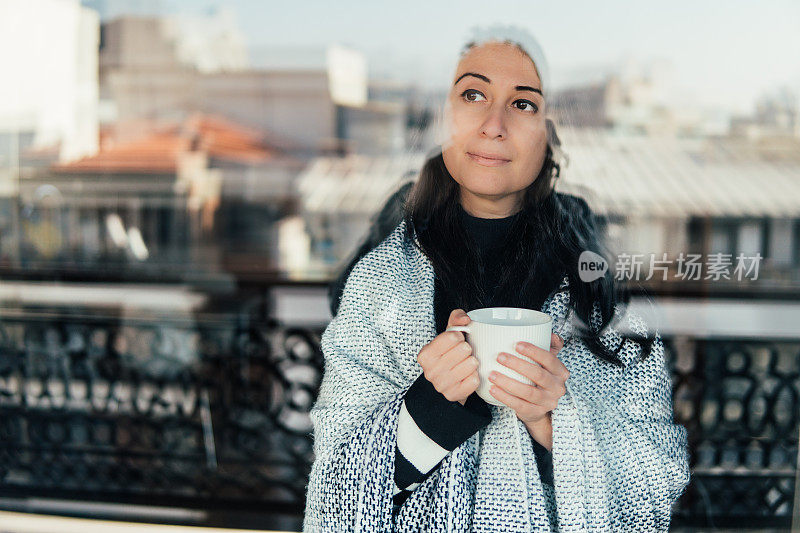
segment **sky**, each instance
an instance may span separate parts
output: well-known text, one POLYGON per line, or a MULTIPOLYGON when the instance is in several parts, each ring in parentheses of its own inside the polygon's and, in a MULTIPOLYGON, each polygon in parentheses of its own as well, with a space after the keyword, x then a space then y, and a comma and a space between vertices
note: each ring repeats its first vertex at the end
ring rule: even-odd
POLYGON ((606 0, 602 2, 583 0, 538 1, 487 0, 378 2, 361 0, 282 2, 266 0, 138 0, 144 4, 156 5, 163 13, 200 13, 216 6, 231 7, 252 50, 272 46, 324 46, 335 43, 351 46, 363 51, 368 59, 370 77, 389 77, 431 87, 441 87, 448 78, 467 30, 474 25, 496 22, 519 24, 529 30, 540 42, 549 62, 554 88, 597 80, 608 71, 647 69, 658 64, 674 106, 683 102, 748 114, 758 98, 785 85, 800 96, 800 0, 673 0, 669 2, 606 0))

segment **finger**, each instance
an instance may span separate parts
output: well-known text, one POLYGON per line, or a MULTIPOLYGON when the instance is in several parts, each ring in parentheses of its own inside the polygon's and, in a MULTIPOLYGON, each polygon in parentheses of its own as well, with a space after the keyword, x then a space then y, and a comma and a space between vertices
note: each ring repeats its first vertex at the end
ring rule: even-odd
POLYGON ((526 407, 529 402, 522 399, 507 392, 497 385, 493 385, 490 389, 490 394, 498 400, 509 407, 510 407, 516 411, 518 411, 526 407))
MULTIPOLYGON (((463 332, 457 331, 449 332, 445 331, 436 336, 428 345, 430 352, 434 354, 443 354, 461 342, 465 342, 465 336, 463 332)), ((454 309, 450 314, 448 321, 447 328, 454 326, 467 325, 472 321, 463 309, 454 309)), ((425 359, 429 358, 426 353, 425 359)), ((431 361, 433 364, 435 361, 431 361)))
POLYGON ((437 376, 443 376, 451 372, 458 364, 471 357, 472 349, 470 345, 465 341, 461 341, 446 352, 441 357, 438 361, 433 361, 431 367, 432 375, 437 376))
POLYGON ((537 404, 543 399, 544 389, 536 387, 532 385, 525 384, 513 378, 498 372, 492 372, 489 377, 490 382, 500 387, 508 393, 532 403, 537 404))
POLYGON ((474 375, 467 377, 446 391, 445 397, 458 398, 466 397, 477 389, 480 381, 476 372, 474 375))
POLYGON ((505 356, 505 360, 501 361, 502 358, 498 357, 498 362, 503 365, 514 370, 520 374, 530 379, 540 387, 552 390, 556 389, 557 382, 555 377, 548 371, 540 365, 520 357, 504 352, 500 352, 505 356))
POLYGON ((540 417, 552 410, 546 407, 528 402, 507 392, 497 385, 493 385, 489 390, 491 395, 504 404, 512 408, 518 415, 525 414, 525 416, 532 415, 540 417))
POLYGON ((554 375, 561 376, 567 374, 566 368, 560 360, 552 353, 548 350, 545 350, 527 342, 521 341, 516 344, 515 350, 522 355, 533 360, 546 369, 550 373, 554 375))
POLYGON ((448 372, 443 374, 440 381, 443 391, 459 383, 468 377, 473 374, 477 374, 478 362, 475 357, 470 356, 458 364, 448 372))
MULTIPOLYGON (((466 342, 463 333, 458 331, 444 331, 438 335, 427 345, 421 350, 425 354, 421 354, 420 359, 423 359, 430 364, 435 364, 438 359, 454 347, 461 343, 466 342)), ((424 362, 420 361, 420 365, 424 362)))
POLYGON ((454 309, 450 314, 448 319, 447 328, 458 325, 467 325, 471 320, 466 312, 462 309, 454 309))

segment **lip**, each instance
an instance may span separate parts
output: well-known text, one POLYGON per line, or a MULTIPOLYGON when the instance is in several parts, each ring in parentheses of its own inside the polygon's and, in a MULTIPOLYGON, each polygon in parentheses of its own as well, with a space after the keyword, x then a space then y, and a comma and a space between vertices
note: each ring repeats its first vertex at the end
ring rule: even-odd
POLYGON ((511 161, 498 155, 486 153, 479 153, 467 152, 467 155, 475 162, 480 165, 493 167, 505 165, 511 161))

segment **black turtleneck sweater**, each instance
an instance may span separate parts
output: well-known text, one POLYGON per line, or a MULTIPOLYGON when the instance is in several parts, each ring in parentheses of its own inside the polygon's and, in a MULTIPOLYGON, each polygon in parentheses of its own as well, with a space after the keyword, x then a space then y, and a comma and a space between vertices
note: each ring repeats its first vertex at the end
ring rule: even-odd
MULTIPOLYGON (((405 413, 401 412, 398 428, 398 444, 395 455, 395 493, 393 498, 395 512, 417 486, 425 480, 438 466, 432 468, 424 466, 442 458, 444 452, 451 451, 492 420, 488 404, 475 393, 471 394, 463 406, 458 402, 451 402, 438 392, 422 373, 407 391, 405 399, 405 413), (413 442, 430 442, 426 439, 437 444, 428 447, 403 448, 413 442), (428 438, 419 439, 420 433, 428 438), (418 437, 411 440, 410 435, 418 437)), ((503 218, 489 219, 472 216, 459 206, 461 218, 467 233, 476 244, 484 265, 485 274, 481 280, 490 306, 503 306, 509 303, 499 301, 495 294, 500 276, 500 252, 509 229, 518 214, 503 218)), ((453 294, 464 287, 445 287, 437 275, 434 284, 434 311, 437 333, 445 331, 449 316, 454 308, 453 294)), ((532 438, 542 482, 553 486, 552 454, 543 446, 532 438)), ((468 260, 465 252, 464 261, 468 260)))
MULTIPOLYGON (((518 213, 504 218, 483 218, 472 216, 458 204, 460 218, 468 235, 472 238, 477 247, 484 266, 484 275, 481 281, 483 290, 487 293, 487 307, 509 305, 499 300, 495 293, 501 276, 500 254, 509 230, 514 221, 518 217, 518 213)), ((437 332, 445 331, 450 312, 455 308, 455 301, 451 298, 454 290, 462 290, 455 287, 444 287, 443 282, 437 278, 435 284, 435 300, 434 305, 436 318, 437 332)), ((470 260, 465 253, 463 261, 470 260)))
MULTIPOLYGON (((519 212, 510 216, 502 218, 482 218, 471 215, 459 205, 461 219, 467 232, 476 243, 484 265, 484 275, 482 281, 483 288, 487 295, 488 306, 493 307, 506 306, 510 303, 502 301, 495 293, 501 275, 500 252, 505 242, 509 229, 518 216, 519 212)), ((447 305, 448 299, 445 295, 454 289, 444 287, 440 284, 435 289, 434 305, 437 327, 439 333, 445 330, 451 309, 447 305)), ((533 439, 534 450, 536 454, 542 481, 553 486, 552 456, 550 451, 533 439)), ((479 398, 476 393, 472 393, 474 397, 479 398)))

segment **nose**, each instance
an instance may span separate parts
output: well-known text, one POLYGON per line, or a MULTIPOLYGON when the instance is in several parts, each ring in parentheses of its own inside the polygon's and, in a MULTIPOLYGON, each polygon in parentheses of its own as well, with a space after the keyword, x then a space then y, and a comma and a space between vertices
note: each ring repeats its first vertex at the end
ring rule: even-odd
POLYGON ((507 132, 505 122, 505 108, 501 105, 492 105, 488 111, 484 121, 481 126, 481 134, 491 139, 498 138, 507 138, 507 132))

